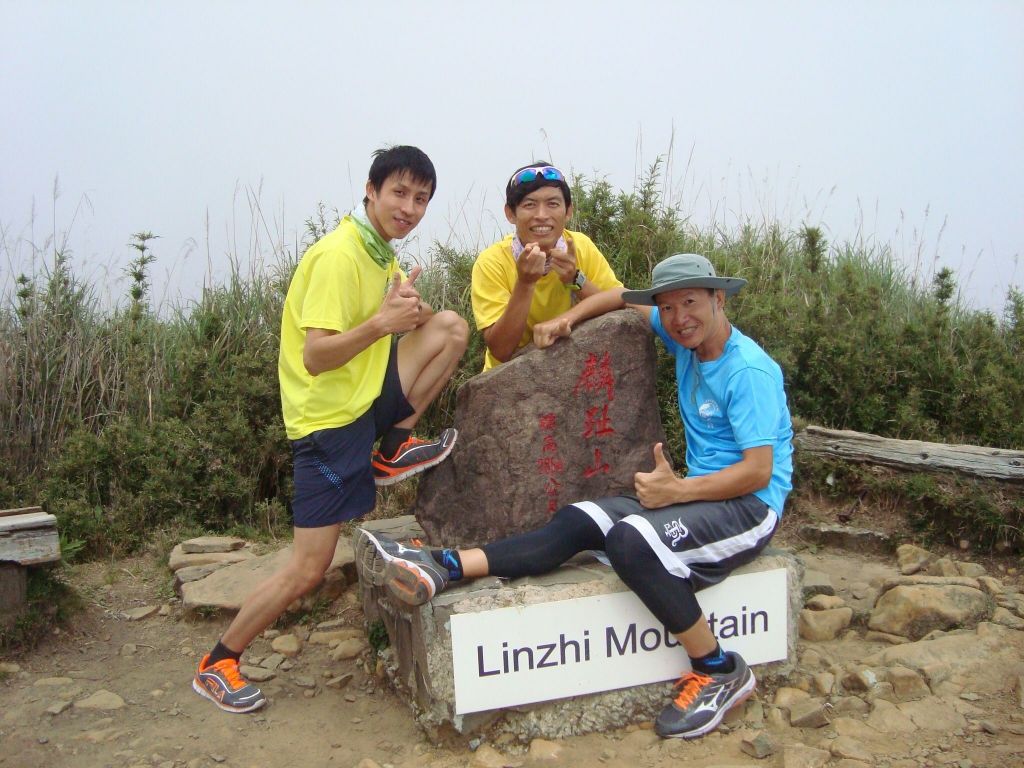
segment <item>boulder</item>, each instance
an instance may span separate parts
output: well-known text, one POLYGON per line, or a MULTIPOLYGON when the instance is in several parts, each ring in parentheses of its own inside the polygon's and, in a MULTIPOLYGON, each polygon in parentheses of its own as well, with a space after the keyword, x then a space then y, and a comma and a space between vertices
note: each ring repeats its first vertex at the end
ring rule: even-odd
POLYGON ((929 551, 911 544, 906 544, 898 546, 896 551, 898 566, 901 574, 906 575, 911 575, 918 572, 928 565, 935 557, 929 551))
POLYGON ((284 634, 274 639, 271 644, 272 647, 275 652, 289 658, 293 658, 301 652, 303 645, 302 641, 296 634, 284 634))
POLYGON ((184 568, 214 564, 229 564, 252 559, 256 557, 252 550, 242 549, 226 552, 187 553, 183 550, 183 545, 179 544, 173 548, 169 556, 168 567, 175 572, 184 568))
MULTIPOLYGON (((291 556, 292 547, 288 546, 276 552, 230 564, 201 579, 185 583, 180 586, 183 607, 192 610, 203 608, 237 612, 245 598, 259 584, 283 566, 291 556)), ((349 581, 354 581, 353 553, 351 543, 347 538, 341 538, 337 544, 335 554, 320 587, 304 597, 302 601, 314 601, 319 597, 334 598, 341 594, 349 581)), ((226 554, 235 555, 245 553, 248 549, 226 554)))
POLYGON ((1016 669, 1024 655, 1024 633, 989 623, 980 623, 975 631, 946 635, 930 641, 923 640, 885 648, 864 659, 866 664, 876 665, 881 668, 900 666, 919 672, 933 693, 940 693, 950 680, 970 681, 971 691, 986 695, 1005 691, 1008 687, 1007 670, 1016 669))
POLYGON ((845 602, 842 598, 837 596, 821 595, 819 594, 812 597, 806 601, 805 607, 813 611, 824 611, 839 608, 844 606, 845 602))
POLYGON ((888 682, 892 685, 896 696, 902 701, 921 699, 931 695, 931 691, 925 681, 916 671, 897 665, 887 671, 888 682))
POLYGON ((923 700, 901 703, 897 705, 900 712, 910 718, 918 729, 952 732, 967 727, 967 720, 960 714, 947 702, 935 697, 929 697, 923 700))
POLYGON ((824 641, 833 640, 845 629, 849 626, 853 617, 853 610, 849 607, 839 607, 825 610, 817 610, 805 609, 801 611, 799 628, 800 638, 811 641, 824 641))
POLYGON ((246 543, 244 539, 230 536, 203 536, 181 542, 182 551, 187 554, 208 553, 222 553, 242 549, 246 543))
POLYGON ((964 562, 957 562, 956 564, 959 575, 967 577, 971 577, 978 578, 986 576, 987 572, 984 566, 978 563, 964 562))
POLYGON ((830 723, 830 708, 825 700, 817 698, 810 698, 794 705, 790 712, 790 722, 793 727, 806 728, 820 728, 830 723))
POLYGON ((473 546, 541 526, 559 507, 575 501, 633 492, 633 474, 653 468, 652 446, 664 441, 655 386, 655 350, 647 322, 633 310, 621 310, 590 320, 550 348, 541 351, 530 347, 517 357, 464 383, 458 391, 454 423, 460 435, 450 458, 421 477, 413 511, 431 543, 449 546, 473 546))
POLYGON ((927 565, 927 571, 928 575, 942 577, 955 577, 961 575, 958 566, 951 558, 946 557, 942 557, 927 565))
POLYGON ((181 586, 185 583, 202 579, 223 567, 231 564, 227 562, 221 562, 219 563, 209 563, 205 565, 182 567, 174 572, 174 587, 176 592, 180 594, 181 586))
POLYGON ((759 760, 763 759, 772 755, 777 751, 778 745, 774 739, 768 734, 763 732, 744 738, 741 742, 741 750, 745 753, 759 760))
POLYGON ((978 589, 956 585, 937 586, 925 585, 907 585, 892 588, 879 598, 869 620, 869 629, 916 639, 922 638, 934 629, 945 630, 955 627, 974 626, 977 622, 991 617, 994 609, 994 604, 991 598, 978 589))

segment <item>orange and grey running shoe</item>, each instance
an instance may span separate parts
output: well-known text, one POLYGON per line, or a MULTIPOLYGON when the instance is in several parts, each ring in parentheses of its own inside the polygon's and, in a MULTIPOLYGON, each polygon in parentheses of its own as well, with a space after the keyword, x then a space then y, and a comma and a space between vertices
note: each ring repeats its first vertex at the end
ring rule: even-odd
POLYGON ((381 486, 391 485, 421 472, 442 462, 451 452, 459 434, 455 428, 446 428, 436 441, 424 441, 411 436, 399 448, 392 458, 384 458, 379 451, 374 451, 371 460, 376 485, 381 486))
POLYGON ((655 724, 656 733, 665 738, 682 738, 687 739, 702 736, 716 728, 729 710, 750 696, 756 685, 755 677, 742 657, 734 652, 726 652, 734 661, 733 672, 707 675, 692 671, 683 675, 675 684, 679 691, 674 701, 660 713, 655 724))
POLYGON ((414 546, 406 546, 380 533, 374 534, 364 529, 359 529, 359 550, 373 548, 373 560, 371 564, 364 555, 364 568, 375 585, 386 587, 393 596, 406 605, 414 606, 423 605, 448 586, 449 579, 448 570, 435 560, 428 549, 414 546))
POLYGON ((233 658, 224 659, 212 665, 208 665, 209 653, 200 663, 192 683, 193 689, 199 694, 211 700, 224 711, 235 713, 244 713, 257 710, 267 702, 266 698, 259 688, 244 679, 239 670, 238 662, 233 658))

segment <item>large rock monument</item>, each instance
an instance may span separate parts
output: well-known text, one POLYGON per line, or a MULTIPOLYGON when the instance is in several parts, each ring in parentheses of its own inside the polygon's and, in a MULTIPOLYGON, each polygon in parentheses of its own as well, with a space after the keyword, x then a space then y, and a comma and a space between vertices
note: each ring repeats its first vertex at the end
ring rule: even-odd
POLYGON ((541 526, 561 506, 578 500, 634 492, 633 473, 653 468, 652 445, 665 440, 660 420, 655 385, 655 349, 647 322, 633 310, 619 310, 588 321, 544 351, 530 347, 509 362, 469 380, 459 389, 454 422, 460 437, 449 459, 422 477, 413 511, 431 543, 472 546, 541 526))

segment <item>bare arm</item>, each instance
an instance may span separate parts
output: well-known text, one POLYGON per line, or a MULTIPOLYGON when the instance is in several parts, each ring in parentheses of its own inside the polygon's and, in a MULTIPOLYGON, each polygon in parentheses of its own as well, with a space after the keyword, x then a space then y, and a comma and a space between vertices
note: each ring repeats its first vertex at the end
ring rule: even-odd
POLYGON ((552 319, 535 325, 533 331, 535 344, 539 349, 551 346, 557 338, 568 337, 575 326, 586 320, 625 306, 621 297, 626 288, 616 287, 592 295, 584 299, 565 312, 552 319))
POLYGON ((303 363, 308 373, 313 376, 342 367, 357 355, 381 338, 390 334, 407 332, 419 326, 432 312, 429 307, 420 300, 414 285, 421 268, 415 267, 407 281, 402 282, 399 274, 395 274, 385 299, 377 313, 362 323, 349 330, 342 332, 319 328, 307 328, 303 350, 303 363))
POLYGON ((500 318, 492 325, 482 331, 484 340, 492 355, 501 362, 505 362, 514 354, 525 329, 536 283, 543 275, 545 255, 535 244, 529 244, 517 261, 517 278, 510 295, 509 302, 500 318))
POLYGON ((672 471, 662 451, 662 443, 654 445, 655 468, 651 473, 637 472, 634 479, 637 496, 643 506, 651 509, 698 500, 715 501, 735 498, 765 488, 770 483, 773 466, 773 448, 769 445, 745 449, 741 461, 717 472, 697 477, 678 477, 672 471))

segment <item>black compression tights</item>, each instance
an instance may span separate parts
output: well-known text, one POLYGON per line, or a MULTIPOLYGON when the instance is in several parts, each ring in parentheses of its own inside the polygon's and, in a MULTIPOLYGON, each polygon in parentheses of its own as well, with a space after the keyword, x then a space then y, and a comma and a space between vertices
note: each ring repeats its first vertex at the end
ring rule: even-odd
POLYGON ((512 578, 546 573, 552 570, 579 552, 593 549, 604 550, 605 538, 599 526, 583 511, 573 506, 564 506, 558 510, 548 523, 541 528, 484 545, 482 549, 486 555, 491 575, 512 578))
POLYGON ((597 523, 581 510, 571 505, 561 508, 544 527, 482 546, 491 575, 512 578, 547 573, 579 552, 590 550, 605 550, 617 574, 636 594, 657 619, 672 633, 679 633, 692 627, 702 614, 689 580, 670 574, 636 528, 628 524, 616 523, 605 537, 597 523))

